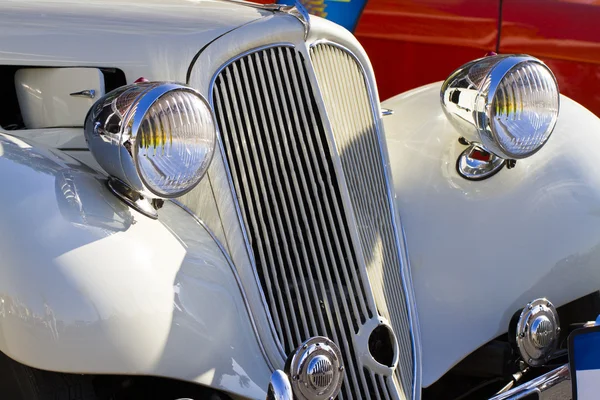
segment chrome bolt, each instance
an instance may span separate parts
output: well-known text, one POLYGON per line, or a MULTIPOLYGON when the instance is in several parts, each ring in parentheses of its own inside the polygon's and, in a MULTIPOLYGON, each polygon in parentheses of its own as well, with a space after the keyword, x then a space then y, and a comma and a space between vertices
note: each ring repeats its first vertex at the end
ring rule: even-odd
POLYGON ((528 309, 529 310, 530 310, 534 307, 530 304, 529 303, 527 307, 528 309))
POLYGON ((305 343, 303 346, 303 349, 307 349, 308 347, 307 343, 306 345, 305 343))
POLYGON ((530 359, 529 357, 528 362, 530 365, 533 361, 533 359, 531 358, 530 359))
POLYGON ((344 366, 342 364, 339 368, 339 371, 343 371, 344 370, 344 366))

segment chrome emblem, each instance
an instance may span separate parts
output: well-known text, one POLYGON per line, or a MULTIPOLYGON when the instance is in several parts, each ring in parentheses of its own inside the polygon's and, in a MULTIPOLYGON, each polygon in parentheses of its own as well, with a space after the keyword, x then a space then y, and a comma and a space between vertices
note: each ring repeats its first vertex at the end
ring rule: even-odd
POLYGON ((547 362, 554 352, 557 346, 560 333, 560 325, 558 315, 556 310, 552 303, 545 298, 535 300, 527 305, 521 312, 517 323, 516 338, 516 342, 520 355, 527 364, 531 366, 540 366, 547 362))
POLYGON ((551 321, 544 315, 538 317, 532 322, 531 327, 531 333, 530 333, 533 343, 539 348, 543 348, 550 345, 555 336, 554 331, 554 327, 551 321))
POLYGON ((316 388, 320 388, 324 389, 328 387, 331 383, 333 379, 333 367, 331 362, 326 356, 322 355, 318 355, 309 362, 307 369, 307 375, 311 384, 316 388))
POLYGON ((327 400, 336 397, 340 391, 343 380, 344 368, 342 361, 341 353, 337 345, 330 340, 324 337, 313 337, 305 342, 292 353, 289 358, 287 363, 286 372, 291 378, 291 384, 294 394, 294 398, 300 400, 327 400))

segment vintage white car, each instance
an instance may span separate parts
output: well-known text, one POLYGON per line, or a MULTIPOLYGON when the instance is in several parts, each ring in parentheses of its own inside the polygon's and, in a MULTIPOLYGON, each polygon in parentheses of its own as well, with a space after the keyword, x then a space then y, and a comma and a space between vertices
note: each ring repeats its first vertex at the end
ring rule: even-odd
POLYGON ((553 73, 541 62, 527 55, 491 55, 458 68, 446 81, 422 87, 380 103, 369 59, 353 35, 335 24, 307 14, 300 6, 261 5, 226 0, 1 1, 0 13, 0 399, 220 399, 263 398, 315 400, 348 399, 570 398, 571 390, 565 340, 570 331, 600 314, 600 120, 580 105, 560 95, 553 73))

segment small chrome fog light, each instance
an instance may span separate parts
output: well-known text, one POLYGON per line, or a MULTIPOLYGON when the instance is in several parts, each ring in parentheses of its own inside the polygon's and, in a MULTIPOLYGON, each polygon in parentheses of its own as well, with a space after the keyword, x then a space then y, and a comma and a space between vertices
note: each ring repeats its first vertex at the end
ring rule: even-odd
POLYGON ((111 177, 110 188, 131 206, 152 217, 156 216, 152 209, 147 207, 147 199, 178 197, 195 187, 204 175, 213 156, 216 138, 216 126, 213 114, 208 103, 201 94, 189 87, 175 83, 143 82, 118 88, 102 97, 92 107, 85 121, 85 135, 90 149, 97 161, 111 177))
POLYGON ((441 103, 446 116, 462 136, 470 143, 476 143, 484 149, 503 159, 522 159, 534 154, 547 142, 555 126, 559 110, 559 89, 554 75, 546 65, 536 58, 525 55, 495 55, 467 63, 451 74, 441 87, 441 103))

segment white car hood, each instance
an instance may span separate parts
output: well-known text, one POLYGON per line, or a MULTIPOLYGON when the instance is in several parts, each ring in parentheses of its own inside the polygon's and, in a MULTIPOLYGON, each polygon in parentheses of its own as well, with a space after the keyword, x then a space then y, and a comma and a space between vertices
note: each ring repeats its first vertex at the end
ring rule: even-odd
POLYGON ((143 76, 151 80, 168 80, 185 81, 187 71, 195 56, 202 47, 219 36, 237 27, 259 18, 270 13, 251 7, 226 1, 194 0, 119 0, 88 1, 70 0, 36 1, 12 1, 0 0, 0 65, 57 66, 87 66, 120 68, 124 71, 128 82, 143 76))

